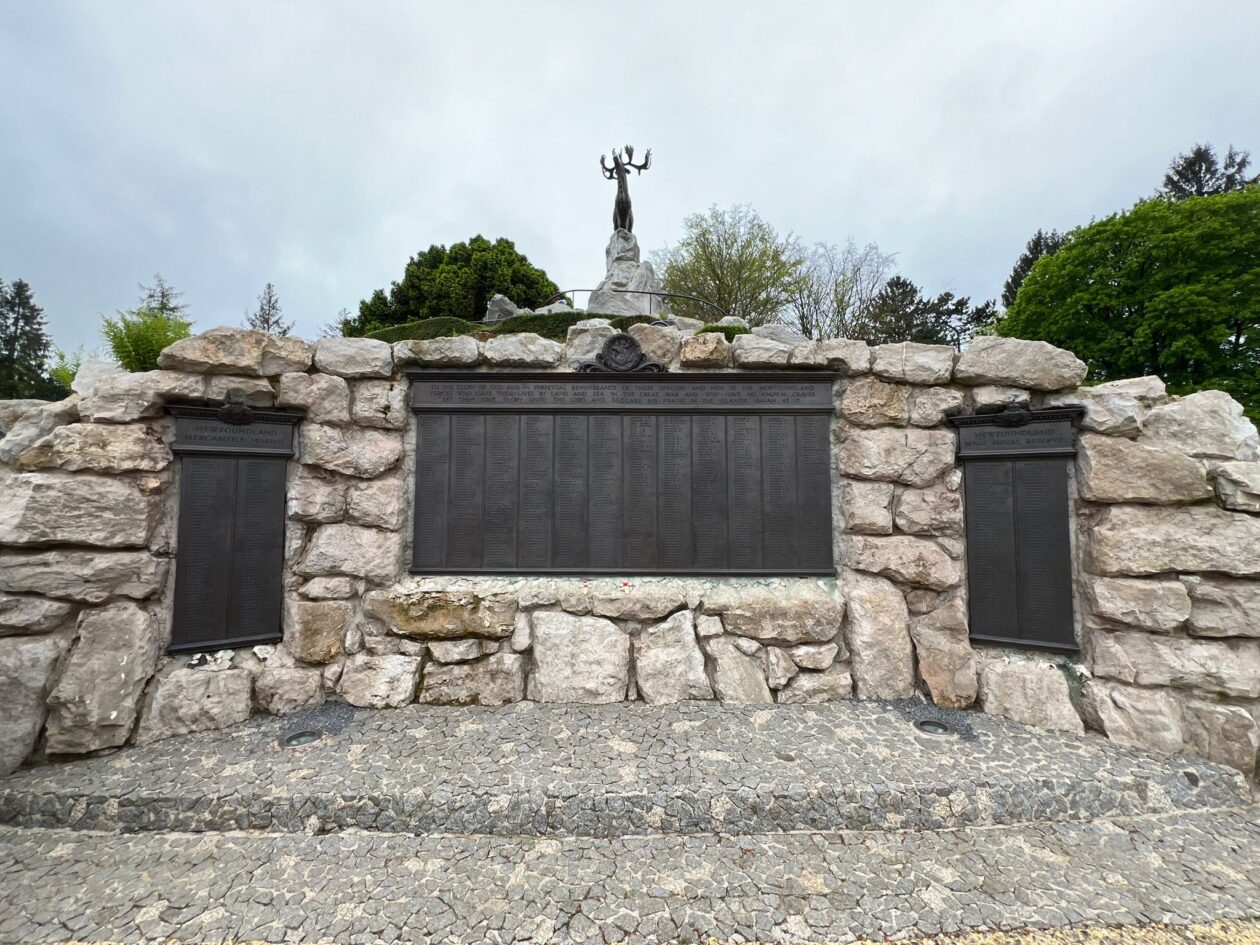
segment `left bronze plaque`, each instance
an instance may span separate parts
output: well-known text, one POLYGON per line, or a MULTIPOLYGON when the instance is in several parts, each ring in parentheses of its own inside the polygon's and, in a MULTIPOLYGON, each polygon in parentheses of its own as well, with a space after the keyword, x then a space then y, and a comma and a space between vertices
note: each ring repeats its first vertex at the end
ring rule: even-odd
POLYGON ((172 449, 180 458, 180 490, 174 614, 169 652, 193 652, 274 642, 281 638, 282 582, 286 465, 293 452, 293 428, 302 415, 234 406, 228 408, 172 406, 167 409, 176 419, 176 437, 172 449))

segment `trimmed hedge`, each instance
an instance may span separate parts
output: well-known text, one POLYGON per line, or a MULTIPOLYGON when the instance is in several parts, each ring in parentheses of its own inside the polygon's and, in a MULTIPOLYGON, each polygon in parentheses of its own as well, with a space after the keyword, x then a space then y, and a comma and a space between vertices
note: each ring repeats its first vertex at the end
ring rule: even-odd
MULTIPOLYGON (((511 317, 491 327, 452 317, 437 317, 391 326, 368 333, 367 337, 392 343, 403 340, 424 340, 486 332, 496 335, 529 332, 560 342, 566 341, 568 329, 580 321, 595 316, 582 312, 561 313, 525 314, 511 317)), ((614 328, 623 331, 633 324, 653 322, 650 316, 619 316, 608 319, 614 328)))
POLYGON ((725 325, 709 324, 699 329, 696 334, 705 333, 716 333, 723 334, 728 342, 732 342, 736 336, 750 334, 750 329, 744 326, 736 325, 725 325))
POLYGON ((440 337, 450 337, 468 335, 485 330, 485 326, 475 324, 455 317, 441 316, 391 326, 368 333, 365 337, 392 343, 404 340, 427 340, 440 337))

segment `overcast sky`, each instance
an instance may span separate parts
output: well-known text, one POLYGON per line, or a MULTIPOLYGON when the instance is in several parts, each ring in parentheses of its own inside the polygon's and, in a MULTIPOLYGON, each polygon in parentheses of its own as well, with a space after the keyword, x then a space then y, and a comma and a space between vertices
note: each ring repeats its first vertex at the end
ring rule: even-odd
POLYGON ((1260 4, 1121 2, 742 3, 336 2, 15 2, 0 6, 0 278, 30 281, 60 346, 99 346, 99 315, 136 304, 137 286, 159 271, 184 294, 199 329, 240 322, 268 280, 305 337, 399 275, 408 256, 430 244, 505 235, 564 288, 591 287, 601 278, 615 187, 598 172, 599 154, 624 143, 654 150, 652 169, 631 181, 637 235, 646 252, 678 239, 684 217, 711 204, 749 203, 775 226, 812 242, 872 241, 897 255, 901 272, 931 291, 995 297, 1026 238, 1039 227, 1071 228, 1153 193, 1171 156, 1201 140, 1260 151, 1260 4))

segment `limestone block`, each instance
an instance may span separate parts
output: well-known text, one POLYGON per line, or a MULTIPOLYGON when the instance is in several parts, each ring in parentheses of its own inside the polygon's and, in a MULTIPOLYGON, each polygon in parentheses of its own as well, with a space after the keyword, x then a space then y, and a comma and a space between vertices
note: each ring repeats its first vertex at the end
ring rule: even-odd
POLYGON ((97 382, 103 378, 125 373, 125 369, 117 363, 94 358, 86 358, 80 363, 71 383, 71 392, 85 398, 89 396, 95 388, 97 382))
POLYGON ((847 420, 857 425, 867 427, 904 425, 908 418, 909 387, 903 384, 891 384, 870 376, 863 376, 852 381, 845 387, 841 400, 841 411, 847 420))
POLYGON ((703 320, 670 314, 664 315, 664 320, 675 327, 686 337, 694 334, 704 327, 705 323, 703 320))
POLYGON ((751 656, 761 656, 764 652, 765 648, 761 644, 754 640, 743 637, 736 636, 732 638, 735 645, 742 653, 751 656))
POLYGON ((722 622, 720 617, 709 615, 696 617, 696 633, 698 638, 703 640, 712 637, 719 636, 724 632, 722 622))
POLYGON ((909 402, 909 422, 916 427, 932 427, 944 424, 947 417, 955 416, 963 413, 966 406, 966 396, 960 389, 949 387, 917 387, 912 390, 909 402))
POLYGON ((782 367, 788 365, 792 346, 759 335, 747 334, 735 336, 732 345, 733 359, 736 367, 748 368, 761 367, 782 367))
POLYGON ((747 320, 741 317, 728 315, 719 318, 716 324, 721 325, 728 325, 749 328, 747 320))
POLYGON ((166 468, 172 460, 171 450, 149 429, 141 425, 109 425, 80 423, 57 428, 14 458, 15 467, 22 470, 59 469, 70 472, 82 471, 109 474, 144 471, 155 472, 166 468))
POLYGON ((285 664, 282 660, 272 659, 266 662, 254 681, 254 698, 259 709, 273 715, 286 715, 304 708, 322 703, 324 699, 323 675, 319 668, 285 664))
POLYGON ((426 704, 464 706, 500 706, 521 701, 525 698, 525 658, 517 654, 500 652, 478 661, 445 665, 437 663, 429 663, 424 671, 419 701, 426 704))
POLYGON ((488 325, 493 325, 503 320, 523 313, 507 296, 497 293, 492 296, 487 305, 483 322, 488 325))
POLYGON ((917 659, 919 672, 935 704, 956 708, 966 708, 975 702, 978 689, 977 664, 969 639, 967 614, 961 597, 953 597, 934 610, 910 620, 910 631, 917 659))
POLYGON ((339 600, 323 601, 291 600, 286 602, 283 633, 286 649, 298 659, 306 663, 323 664, 335 659, 342 651, 342 642, 350 612, 348 604, 339 600))
POLYGON ((47 405, 50 401, 38 399, 0 399, 0 439, 27 413, 35 409, 47 405))
POLYGON ((838 658, 843 659, 847 657, 847 652, 842 649, 843 639, 837 643, 813 644, 800 644, 789 648, 786 652, 792 661, 798 668, 803 669, 820 671, 829 668, 838 658))
POLYGON ((590 612, 597 616, 631 620, 652 620, 662 618, 688 603, 683 587, 677 584, 628 584, 613 586, 606 583, 596 585, 591 594, 590 612))
POLYGON ((852 663, 851 670, 857 697, 865 699, 910 698, 914 692, 914 673, 912 643, 909 633, 909 617, 904 598, 895 585, 885 579, 864 574, 850 573, 845 576, 845 587, 849 605, 846 636, 852 663))
POLYGON ((704 638, 703 647, 707 655, 713 693, 720 702, 745 704, 772 703, 773 699, 758 657, 745 654, 736 646, 734 639, 728 636, 704 638))
POLYGON ((288 487, 287 512, 289 518, 305 522, 328 523, 340 521, 345 516, 347 482, 317 468, 297 466, 288 487))
POLYGON ((218 327, 176 342, 162 351, 158 358, 158 365, 161 369, 206 374, 234 374, 268 377, 294 371, 305 371, 311 366, 312 346, 300 339, 231 327, 218 327))
POLYGON ((571 369, 584 362, 592 361, 601 350, 605 342, 617 332, 606 319, 597 319, 598 324, 571 326, 567 332, 565 347, 565 361, 571 369))
POLYGON ((160 513, 159 496, 147 493, 132 479, 42 472, 21 474, 0 474, 0 545, 31 545, 64 544, 122 548, 145 546, 160 513))
POLYGON ((1090 570, 1096 574, 1111 576, 1158 574, 1168 572, 1216 571, 1235 576, 1260 576, 1260 518, 1221 510, 1211 506, 1181 506, 1119 505, 1106 508, 1088 531, 1090 570))
POLYGON ((696 638, 693 614, 690 610, 682 610, 662 622, 645 627, 632 641, 636 679, 640 696, 650 705, 659 705, 685 700, 713 698, 713 692, 705 673, 704 659, 696 638))
POLYGON ((403 445, 399 434, 370 429, 343 429, 319 424, 307 423, 302 425, 300 433, 300 459, 302 463, 361 478, 373 478, 394 467, 402 456, 403 445))
POLYGON ((343 600, 355 596, 357 592, 357 584, 354 579, 342 576, 327 576, 313 578, 303 584, 299 590, 300 595, 309 600, 343 600))
POLYGON ((401 479, 381 479, 365 482, 350 483, 347 493, 347 517, 352 522, 373 527, 396 531, 402 527, 405 505, 404 485, 401 479))
POLYGON ((781 689, 800 671, 784 649, 776 647, 766 648, 766 664, 767 682, 772 691, 781 689))
POLYGON ((1135 502, 1166 505, 1202 500, 1212 495, 1202 463, 1179 450, 1154 448, 1125 438, 1086 433, 1079 436, 1077 462, 1078 484, 1082 498, 1100 502, 1135 502))
POLYGON ((1080 422, 1081 429, 1102 434, 1132 436, 1140 432, 1148 408, 1166 401, 1167 397, 1163 382, 1157 377, 1150 376, 1111 382, 1061 393, 1047 395, 1043 402, 1046 407, 1077 405, 1085 407, 1085 413, 1080 422))
POLYGON ((888 536, 853 536, 847 543, 846 564, 855 570, 883 576, 904 583, 936 590, 944 590, 960 583, 962 577, 959 564, 935 543, 929 539, 906 535, 888 536))
POLYGON ((1157 406, 1169 400, 1165 384, 1158 376, 1149 375, 1140 377, 1122 379, 1096 385, 1085 390, 1094 394, 1122 394, 1133 397, 1146 407, 1157 406))
POLYGON ((1226 393, 1216 390, 1204 390, 1154 408, 1147 413, 1140 442, 1195 456, 1234 460, 1260 460, 1260 439, 1255 426, 1243 413, 1243 407, 1226 393))
POLYGON ((437 662, 448 663, 466 662, 478 658, 483 655, 483 643, 490 642, 477 639, 461 639, 463 640, 433 641, 427 644, 429 652, 437 662))
POLYGON ((715 332, 705 332, 696 334, 683 340, 681 348, 681 364, 685 366, 700 367, 729 367, 732 359, 732 347, 722 334, 715 332))
POLYGON ((305 576, 340 574, 363 578, 379 583, 386 583, 394 579, 398 571, 401 550, 397 534, 349 524, 328 524, 317 527, 298 572, 305 576))
POLYGON ((261 377, 242 377, 227 375, 211 375, 205 378, 205 391, 204 396, 207 400, 221 403, 230 402, 243 403, 251 407, 269 408, 275 405, 275 392, 269 380, 261 377))
POLYGON ((387 378, 393 373, 393 355, 391 347, 386 341, 368 338, 334 337, 321 339, 315 344, 314 365, 318 371, 347 378, 387 378))
POLYGON ((848 532, 860 534, 891 534, 893 529, 892 518, 892 504, 894 485, 889 482, 846 480, 841 485, 841 508, 844 527, 848 532))
POLYGON ((888 379, 926 385, 948 383, 952 375, 957 352, 951 346, 931 345, 910 342, 877 345, 873 351, 872 371, 878 376, 888 379))
POLYGON ((398 654, 378 655, 358 654, 347 658, 337 684, 337 693, 347 702, 356 706, 372 708, 400 707, 414 701, 419 680, 422 662, 421 658, 398 654))
POLYGON ((276 406, 302 409, 307 412, 306 420, 311 423, 343 426, 350 423, 350 387, 344 378, 329 374, 286 373, 280 376, 276 406))
POLYGON ((972 390, 972 399, 974 410, 978 413, 995 412, 1003 410, 1010 406, 1016 406, 1027 409, 1030 405, 1031 399, 1029 391, 1021 388, 997 385, 979 385, 972 390))
POLYGON ((1159 632, 1170 632, 1182 626, 1191 615, 1191 598, 1183 584, 1175 580, 1152 580, 1148 579, 1091 577, 1087 580, 1086 587, 1093 615, 1107 622, 1159 632))
POLYGON ((81 406, 78 396, 61 401, 45 404, 23 412, 0 441, 0 462, 11 463, 18 456, 64 425, 73 423, 79 419, 81 406))
POLYGON ((908 488, 898 489, 894 517, 895 524, 900 531, 917 535, 938 535, 959 536, 963 535, 963 520, 961 495, 958 488, 960 478, 956 470, 950 472, 945 481, 922 489, 908 488))
POLYGON ((777 702, 784 704, 802 704, 835 701, 851 698, 853 694, 853 681, 849 667, 843 664, 836 664, 821 672, 806 671, 796 674, 777 694, 777 702))
POLYGON ((1250 778, 1256 775, 1257 753, 1260 746, 1260 728, 1255 717, 1244 707, 1191 699, 1187 699, 1183 705, 1184 728, 1186 745, 1189 750, 1212 761, 1238 769, 1250 778))
POLYGON ((1167 689, 1146 689, 1128 686, 1101 679, 1090 679, 1085 682, 1082 692, 1082 709, 1088 721, 1118 744, 1171 754, 1180 753, 1184 741, 1181 707, 1175 695, 1167 689))
POLYGON ((529 649, 532 642, 532 629, 528 612, 520 611, 516 615, 512 634, 510 640, 510 646, 512 651, 520 653, 529 649))
POLYGON ((422 366, 439 367, 474 366, 480 362, 482 355, 480 341, 470 336, 459 336, 420 340, 405 340, 397 342, 392 346, 396 366, 416 364, 422 366))
POLYGON ((7 593, 0 593, 0 636, 27 635, 47 633, 62 625, 75 609, 71 603, 41 597, 12 595, 7 593))
POLYGON ((987 713, 1004 717, 1024 725, 1081 734, 1085 733, 1083 723, 1072 702, 1066 675, 1050 660, 1014 655, 1006 657, 990 653, 983 661, 980 672, 979 688, 981 708, 987 713))
POLYGON ((628 636, 610 620, 590 616, 580 617, 554 611, 538 611, 532 614, 534 670, 529 679, 529 699, 543 702, 573 702, 595 704, 618 702, 627 698, 630 663, 630 641, 628 636))
POLYGON ((1260 697, 1260 640, 1207 640, 1176 636, 1163 636, 1134 631, 1107 632, 1097 631, 1089 638, 1093 674, 1145 686, 1165 686, 1188 687, 1222 695, 1252 698, 1260 697))
POLYGON ((837 371, 843 376, 855 376, 868 373, 871 365, 871 351, 866 342, 846 339, 827 339, 822 341, 806 342, 798 342, 793 346, 789 359, 789 365, 796 367, 817 367, 837 371))
POLYGON ((943 594, 922 588, 907 588, 903 589, 907 604, 910 613, 916 615, 927 613, 937 608, 940 603, 943 594))
POLYGON ((981 336, 972 340, 959 357, 954 372, 955 381, 973 385, 993 384, 1023 387, 1043 391, 1055 391, 1078 386, 1087 374, 1087 365, 1071 353, 1041 341, 1004 338, 993 336, 981 336))
POLYGON ((850 430, 840 448, 840 468, 845 475, 861 479, 892 481, 919 487, 928 485, 954 466, 955 438, 953 431, 885 428, 868 430, 850 430))
POLYGON ((1250 461, 1235 461, 1217 464, 1213 471, 1213 478, 1215 493, 1220 504, 1228 510, 1256 513, 1260 512, 1260 462, 1250 461))
POLYGON ((41 594, 50 597, 93 604, 98 604, 116 596, 144 599, 157 593, 163 585, 168 567, 167 560, 154 557, 146 551, 89 551, 73 549, 58 549, 53 551, 11 552, 0 554, 0 591, 41 594))
POLYGON ((363 600, 367 612, 383 621, 396 633, 422 640, 444 640, 472 637, 500 639, 512 636, 518 607, 515 598, 506 594, 482 596, 468 591, 438 591, 416 590, 403 585, 386 590, 369 592, 363 600))
POLYGON ((144 744, 174 736, 219 729, 244 721, 250 716, 252 707, 252 676, 247 670, 233 668, 221 669, 181 667, 158 675, 149 688, 136 732, 135 744, 144 744))
POLYGON ((752 335, 773 340, 786 345, 793 346, 808 340, 803 334, 787 325, 778 323, 771 323, 751 327, 752 335))
MULTIPOLYGON (((1179 579, 1189 592, 1191 603, 1189 630, 1192 635, 1211 637, 1260 637, 1260 581, 1251 581, 1193 575, 1184 575, 1179 579)), ((4 572, 0 559, 0 575, 4 572)))
POLYGON ((93 422, 125 423, 160 415, 166 402, 177 400, 199 400, 204 396, 206 381, 202 375, 166 370, 126 373, 104 377, 97 382, 91 394, 82 401, 80 412, 83 419, 93 422))
POLYGON ((760 586, 718 587, 705 595, 705 610, 721 614, 726 632, 762 642, 783 645, 830 642, 841 631, 845 610, 845 602, 842 596, 813 581, 794 581, 780 586, 760 586))
POLYGON ((0 726, 0 777, 15 771, 34 748, 46 716, 45 701, 51 687, 53 673, 70 643, 68 634, 33 637, 19 637, 0 639, 0 692, 4 693, 4 724, 0 726))
POLYGON ((562 345, 533 333, 518 333, 493 337, 484 343, 484 357, 487 363, 498 366, 511 366, 549 368, 558 366, 564 350, 562 345))
POLYGON ((141 691, 156 667, 161 638, 153 617, 131 601, 119 601, 97 609, 85 610, 78 619, 78 640, 70 654, 64 670, 48 700, 47 747, 50 754, 75 754, 121 745, 128 738, 136 718, 141 691))
POLYGON ((672 326, 662 326, 640 323, 629 326, 627 332, 638 341, 645 355, 650 359, 668 366, 674 363, 679 357, 682 341, 682 337, 678 329, 672 326))

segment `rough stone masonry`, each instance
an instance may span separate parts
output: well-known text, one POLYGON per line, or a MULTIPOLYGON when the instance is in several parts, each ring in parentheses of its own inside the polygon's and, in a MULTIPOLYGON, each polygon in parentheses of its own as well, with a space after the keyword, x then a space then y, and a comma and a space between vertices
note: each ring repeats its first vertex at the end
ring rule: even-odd
POLYGON ((0 769, 232 725, 256 712, 285 714, 329 699, 382 709, 411 703, 496 706, 523 700, 588 703, 711 699, 744 704, 924 697, 942 706, 975 708, 1030 725, 1101 734, 1126 745, 1206 757, 1255 776, 1260 738, 1260 438, 1236 401, 1216 390, 1174 398, 1154 376, 1081 388, 1087 367, 1072 355, 1040 342, 979 337, 962 354, 942 346, 804 340, 781 327, 757 328, 732 342, 682 321, 630 328, 648 356, 678 371, 837 370, 832 444, 835 578, 547 578, 409 576, 406 571, 414 448, 403 368, 563 371, 590 357, 615 330, 593 317, 571 328, 565 345, 530 334, 398 342, 337 338, 311 342, 219 327, 164 350, 157 371, 130 374, 96 364, 82 371, 65 402, 0 402, 0 689, 8 696, 0 736, 0 769), (283 643, 216 653, 208 660, 169 656, 179 482, 166 403, 224 403, 304 409, 288 474, 283 643), (1072 487, 1078 661, 969 643, 960 467, 947 417, 1012 405, 1085 407, 1072 487))

